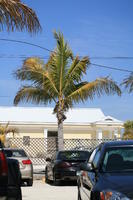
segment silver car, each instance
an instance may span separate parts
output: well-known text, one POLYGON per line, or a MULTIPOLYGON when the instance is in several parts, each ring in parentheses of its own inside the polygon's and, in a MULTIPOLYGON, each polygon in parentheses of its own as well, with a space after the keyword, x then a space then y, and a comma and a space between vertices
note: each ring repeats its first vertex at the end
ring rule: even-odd
POLYGON ((22 181, 23 183, 26 182, 27 184, 27 186, 32 186, 33 184, 33 166, 31 161, 24 150, 23 149, 11 148, 4 148, 5 153, 8 158, 10 154, 10 157, 18 160, 19 162, 21 174, 22 181))

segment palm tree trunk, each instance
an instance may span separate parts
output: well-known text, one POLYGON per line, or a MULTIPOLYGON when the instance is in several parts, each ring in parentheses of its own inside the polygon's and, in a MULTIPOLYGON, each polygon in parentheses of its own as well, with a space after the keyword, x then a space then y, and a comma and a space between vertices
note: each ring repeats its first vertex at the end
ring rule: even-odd
POLYGON ((64 142, 63 129, 63 120, 58 120, 58 150, 64 150, 64 142))
POLYGON ((63 122, 66 118, 66 115, 65 117, 64 112, 61 105, 59 105, 57 112, 58 127, 58 150, 64 150, 64 142, 63 127, 63 122))

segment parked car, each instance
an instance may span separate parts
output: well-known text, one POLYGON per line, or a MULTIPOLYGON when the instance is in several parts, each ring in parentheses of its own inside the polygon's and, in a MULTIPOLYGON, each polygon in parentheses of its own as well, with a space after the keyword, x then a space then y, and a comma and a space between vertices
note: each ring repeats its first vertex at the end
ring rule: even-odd
POLYGON ((21 176, 22 182, 26 182, 28 186, 32 186, 33 184, 33 166, 31 161, 24 150, 23 149, 11 148, 13 149, 9 148, 4 148, 4 151, 7 156, 7 158, 10 151, 12 154, 11 158, 16 159, 18 160, 20 168, 21 174, 21 176))
MULTIPOLYGON (((6 158, 6 157, 1 140, 0 142, 0 199, 5 200, 22 200, 21 187, 21 175, 19 167, 19 164, 17 160, 6 158)), ((10 154, 11 156, 11 153, 10 154)))
POLYGON ((50 180, 54 182, 54 184, 55 184, 60 181, 65 180, 75 180, 77 179, 76 172, 78 170, 79 164, 84 162, 88 161, 90 154, 90 152, 89 151, 73 150, 66 151, 68 150, 64 151, 59 151, 50 158, 51 157, 47 157, 46 159, 47 163, 45 170, 46 176, 46 182, 48 182, 50 180))
POLYGON ((4 153, 3 148, 1 142, 0 143, 0 199, 6 200, 7 196, 8 188, 8 165, 5 154, 4 153))
POLYGON ((113 141, 115 142, 110 142, 104 143, 98 146, 92 153, 88 162, 80 165, 80 170, 82 171, 77 172, 78 176, 77 182, 78 186, 78 200, 89 200, 87 199, 96 200, 126 200, 133 199, 133 141, 113 141))
POLYGON ((21 184, 21 174, 19 166, 19 164, 18 160, 9 158, 7 158, 8 168, 8 186, 7 199, 10 200, 22 200, 21 184))

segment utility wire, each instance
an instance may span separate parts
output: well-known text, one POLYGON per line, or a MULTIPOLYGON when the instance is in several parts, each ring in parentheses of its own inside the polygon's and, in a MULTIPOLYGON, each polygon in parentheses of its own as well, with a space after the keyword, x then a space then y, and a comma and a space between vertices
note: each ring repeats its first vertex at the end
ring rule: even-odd
POLYGON ((133 73, 133 71, 125 69, 118 68, 106 66, 104 65, 94 63, 90 63, 91 65, 95 66, 99 67, 98 66, 103 68, 115 70, 120 71, 126 72, 133 73))
POLYGON ((28 42, 23 41, 19 40, 10 39, 0 38, 1 41, 12 42, 20 43, 25 44, 32 46, 37 47, 41 49, 45 50, 49 52, 55 52, 47 48, 43 47, 39 45, 28 42))
MULTIPOLYGON (((129 56, 118 56, 120 57, 116 56, 110 57, 106 57, 100 56, 102 57, 98 56, 100 57, 94 56, 88 58, 93 59, 102 59, 100 60, 105 59, 125 59, 123 60, 128 59, 133 59, 133 57, 131 56, 127 57, 129 56)), ((19 55, 11 54, 10 55, 6 54, 0 54, 0 58, 13 58, 11 59, 18 58, 27 58, 28 56, 24 54, 20 55, 22 54, 19 55)), ((49 57, 50 56, 36 55, 30 55, 30 57, 39 57, 43 59, 48 59, 49 57)), ((78 56, 81 58, 83 58, 83 56, 78 56)))
MULTIPOLYGON (((10 39, 0 38, 0 41, 13 42, 17 43, 26 44, 32 46, 37 47, 46 51, 56 53, 56 52, 47 48, 43 47, 39 45, 28 42, 23 41, 19 40, 10 39)), ((125 69, 118 68, 106 66, 104 65, 93 63, 90 62, 90 64, 92 64, 94 66, 110 69, 120 71, 131 73, 133 73, 133 71, 125 69)), ((122 58, 122 59, 126 58, 130 59, 128 58, 133 58, 133 57, 123 57, 117 56, 119 57, 112 57, 110 58, 115 58, 119 59, 122 58)), ((106 58, 104 57, 93 57, 93 59, 96 58, 106 58)))

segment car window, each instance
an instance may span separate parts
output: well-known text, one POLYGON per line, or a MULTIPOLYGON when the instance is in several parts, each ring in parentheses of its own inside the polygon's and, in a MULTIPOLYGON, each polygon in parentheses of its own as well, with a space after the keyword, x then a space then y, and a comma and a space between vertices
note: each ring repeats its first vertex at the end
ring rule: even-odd
MULTIPOLYGON (((12 157, 27 157, 26 153, 22 150, 11 150, 12 154, 12 157)), ((5 155, 7 151, 8 153, 9 150, 6 151, 5 149, 5 155)), ((8 154, 7 155, 8 157, 8 154)))
POLYGON ((97 168, 100 157, 101 153, 100 155, 101 151, 99 150, 98 150, 95 155, 93 160, 92 163, 95 168, 97 168))
POLYGON ((108 172, 119 171, 119 172, 124 171, 133 171, 133 147, 115 147, 113 148, 109 148, 107 149, 103 160, 102 169, 104 172, 108 172))
POLYGON ((97 149, 94 149, 90 157, 88 162, 91 163, 92 163, 93 160, 97 151, 97 149))
POLYGON ((89 159, 90 153, 91 152, 85 151, 67 151, 63 152, 59 152, 58 157, 57 155, 57 159, 62 160, 81 160, 85 161, 89 159))

